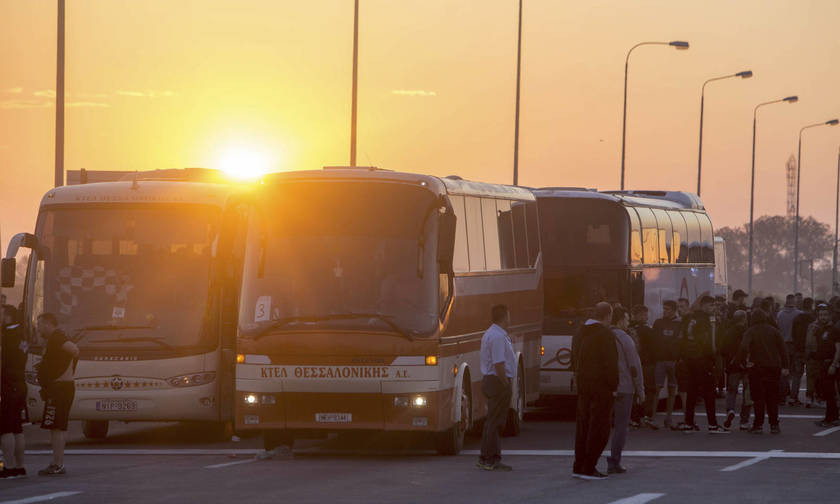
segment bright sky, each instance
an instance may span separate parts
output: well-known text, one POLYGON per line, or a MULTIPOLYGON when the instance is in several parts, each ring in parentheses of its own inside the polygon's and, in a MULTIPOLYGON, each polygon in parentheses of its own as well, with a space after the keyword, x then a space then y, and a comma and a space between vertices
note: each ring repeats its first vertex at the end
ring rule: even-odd
MULTIPOLYGON (((626 50, 639 41, 688 40, 692 48, 686 52, 658 46, 642 47, 633 52, 630 67, 627 149, 627 189, 696 190, 700 88, 705 79, 751 68, 755 78, 718 81, 707 86, 703 165, 703 198, 716 226, 739 224, 748 220, 752 111, 757 103, 798 93, 800 103, 768 106, 759 111, 756 215, 785 213, 785 160, 796 151, 801 126, 840 116, 840 41, 836 32, 840 3, 835 0, 760 0, 680 2, 669 0, 605 1, 525 0, 519 183, 532 186, 581 186, 616 189, 619 185, 623 73, 626 50)), ((310 169, 348 163, 353 1, 193 0, 67 0, 66 169, 138 170, 194 166, 221 167, 232 151, 253 153, 276 170, 310 169)), ((358 162, 392 169, 510 183, 512 175, 517 0, 360 0, 358 162)), ((53 167, 56 1, 0 0, 0 227, 4 245, 11 233, 33 229, 40 197, 52 186, 53 167)), ((832 223, 840 126, 805 131, 801 212, 832 223)))

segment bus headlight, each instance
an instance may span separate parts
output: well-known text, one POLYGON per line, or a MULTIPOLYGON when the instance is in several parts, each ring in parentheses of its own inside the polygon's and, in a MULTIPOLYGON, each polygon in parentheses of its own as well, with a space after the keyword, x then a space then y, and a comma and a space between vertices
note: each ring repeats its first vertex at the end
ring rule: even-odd
POLYGON ((257 394, 251 393, 249 393, 244 395, 243 399, 245 404, 249 406, 253 406, 258 404, 258 399, 259 401, 257 394))
POLYGON ((424 395, 420 395, 413 398, 412 397, 411 403, 413 407, 425 407, 427 404, 427 400, 424 395))
POLYGON ((215 372, 206 372, 204 373, 197 373, 177 376, 169 378, 166 380, 169 385, 175 387, 186 387, 203 385, 215 381, 215 372))

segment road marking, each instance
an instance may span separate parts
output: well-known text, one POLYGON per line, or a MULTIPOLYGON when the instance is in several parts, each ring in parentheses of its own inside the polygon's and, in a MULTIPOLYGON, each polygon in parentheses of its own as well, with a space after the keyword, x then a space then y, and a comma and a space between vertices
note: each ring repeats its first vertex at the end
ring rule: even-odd
MULTIPOLYGON (((821 419, 825 417, 818 415, 792 414, 779 414, 779 418, 784 419, 821 419)), ((726 417, 728 413, 716 413, 716 417, 726 417)), ((682 412, 676 412, 676 410, 672 416, 676 417, 678 416, 682 416, 682 412)), ((667 412, 660 412, 656 414, 659 416, 667 416, 667 412)), ((736 418, 738 417, 738 413, 736 413, 736 418)))
MULTIPOLYGON (((760 457, 790 459, 840 459, 840 452, 792 452, 776 451, 770 452, 762 451, 758 452, 754 451, 632 451, 622 451, 622 456, 639 457, 665 457, 688 458, 755 458, 760 457)), ((502 454, 509 456, 574 456, 574 450, 503 450, 502 454)), ((480 455, 479 450, 462 450, 460 455, 480 455)))
POLYGON ((0 504, 27 504, 47 501, 64 497, 68 497, 82 493, 81 491, 66 491, 62 492, 58 492, 20 499, 4 501, 0 502, 0 504))
MULTIPOLYGON (((66 455, 124 455, 139 456, 146 455, 157 456, 164 455, 168 456, 175 455, 230 455, 239 456, 256 455, 259 450, 255 449, 72 449, 64 451, 66 455)), ((27 450, 25 455, 51 455, 53 450, 27 450)))
POLYGON ((833 427, 813 434, 813 436, 819 437, 826 436, 833 433, 834 432, 840 431, 840 426, 836 426, 838 427, 833 427))
POLYGON ((629 497, 613 501, 608 504, 644 504, 651 501, 659 498, 665 495, 664 493, 642 493, 634 496, 629 497))
POLYGON ((729 472, 738 470, 742 468, 750 466, 773 457, 773 453, 781 453, 783 450, 772 450, 765 455, 753 458, 743 461, 737 464, 731 465, 720 470, 723 472, 729 472))
POLYGON ((224 463, 205 466, 206 469, 213 469, 231 466, 236 465, 251 463, 256 461, 258 459, 253 458, 231 462, 224 463))

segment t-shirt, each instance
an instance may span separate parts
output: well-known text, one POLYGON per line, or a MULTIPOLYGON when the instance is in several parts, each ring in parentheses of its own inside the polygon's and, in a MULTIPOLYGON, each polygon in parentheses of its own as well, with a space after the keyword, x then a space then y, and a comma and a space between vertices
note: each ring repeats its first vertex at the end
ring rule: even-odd
POLYGON ((43 358, 38 369, 38 378, 39 384, 43 387, 49 385, 62 375, 73 360, 72 356, 62 348, 63 344, 69 340, 62 331, 57 330, 47 337, 47 344, 43 358))
POLYGON ((2 388, 4 393, 9 392, 13 393, 19 391, 25 392, 25 370, 28 346, 23 336, 22 328, 20 324, 12 324, 7 326, 3 327, 2 334, 2 373, 2 388))
POLYGON ((830 360, 834 358, 835 350, 835 344, 840 342, 840 332, 833 327, 829 326, 820 327, 816 332, 816 338, 817 348, 814 357, 817 360, 830 360))
POLYGON ((513 347, 507 332, 498 325, 493 324, 486 331, 482 337, 480 351, 480 364, 482 375, 496 375, 495 368, 496 363, 504 362, 506 377, 513 378, 515 362, 513 347))
POLYGON ((660 318, 655 321, 653 327, 653 331, 655 335, 656 361, 676 361, 679 357, 679 340, 682 321, 678 316, 671 319, 660 318))

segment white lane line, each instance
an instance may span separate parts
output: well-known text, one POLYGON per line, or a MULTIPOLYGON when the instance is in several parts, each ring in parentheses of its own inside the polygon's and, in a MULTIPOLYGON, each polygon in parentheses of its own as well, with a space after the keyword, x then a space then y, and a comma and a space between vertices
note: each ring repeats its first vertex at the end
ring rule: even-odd
POLYGON ((81 491, 66 491, 62 492, 58 492, 14 500, 1 501, 0 504, 27 504, 47 501, 64 497, 68 497, 82 493, 81 491))
POLYGON ((739 463, 721 469, 722 472, 730 472, 738 470, 742 468, 750 466, 773 457, 773 453, 781 453, 783 450, 772 450, 764 456, 757 457, 746 460, 739 463))
POLYGON ((209 469, 213 469, 231 466, 236 465, 251 463, 256 461, 258 459, 252 458, 253 459, 248 459, 231 462, 217 464, 205 466, 204 468, 209 469))
POLYGON ((632 496, 614 501, 608 504, 644 504, 651 501, 659 498, 665 495, 664 493, 643 493, 632 496))
POLYGON ((838 427, 833 427, 813 434, 813 436, 819 437, 826 436, 835 432, 840 431, 840 426, 836 426, 838 427))
MULTIPOLYGON (((64 452, 67 455, 149 455, 154 456, 167 455, 234 455, 238 456, 247 455, 256 455, 259 450, 255 449, 71 449, 64 452)), ((52 455, 52 450, 26 450, 26 455, 52 455)))
MULTIPOLYGON (((817 415, 795 414, 780 414, 778 418, 785 419, 821 419, 825 416, 817 415)), ((681 411, 676 411, 671 415, 676 418, 683 416, 681 411)), ((725 417, 728 415, 724 412, 715 413, 717 417, 725 417)), ((667 412, 660 412, 656 414, 659 416, 667 416, 667 412)), ((739 414, 736 411, 736 420, 739 414)))
MULTIPOLYGON (((639 457, 701 458, 753 458, 762 457, 788 459, 840 459, 840 452, 792 452, 776 451, 770 452, 760 451, 631 451, 623 451, 622 456, 639 457)), ((502 454, 508 456, 574 456, 574 450, 503 450, 502 454)), ((480 455, 479 450, 462 450, 460 455, 480 455)))

